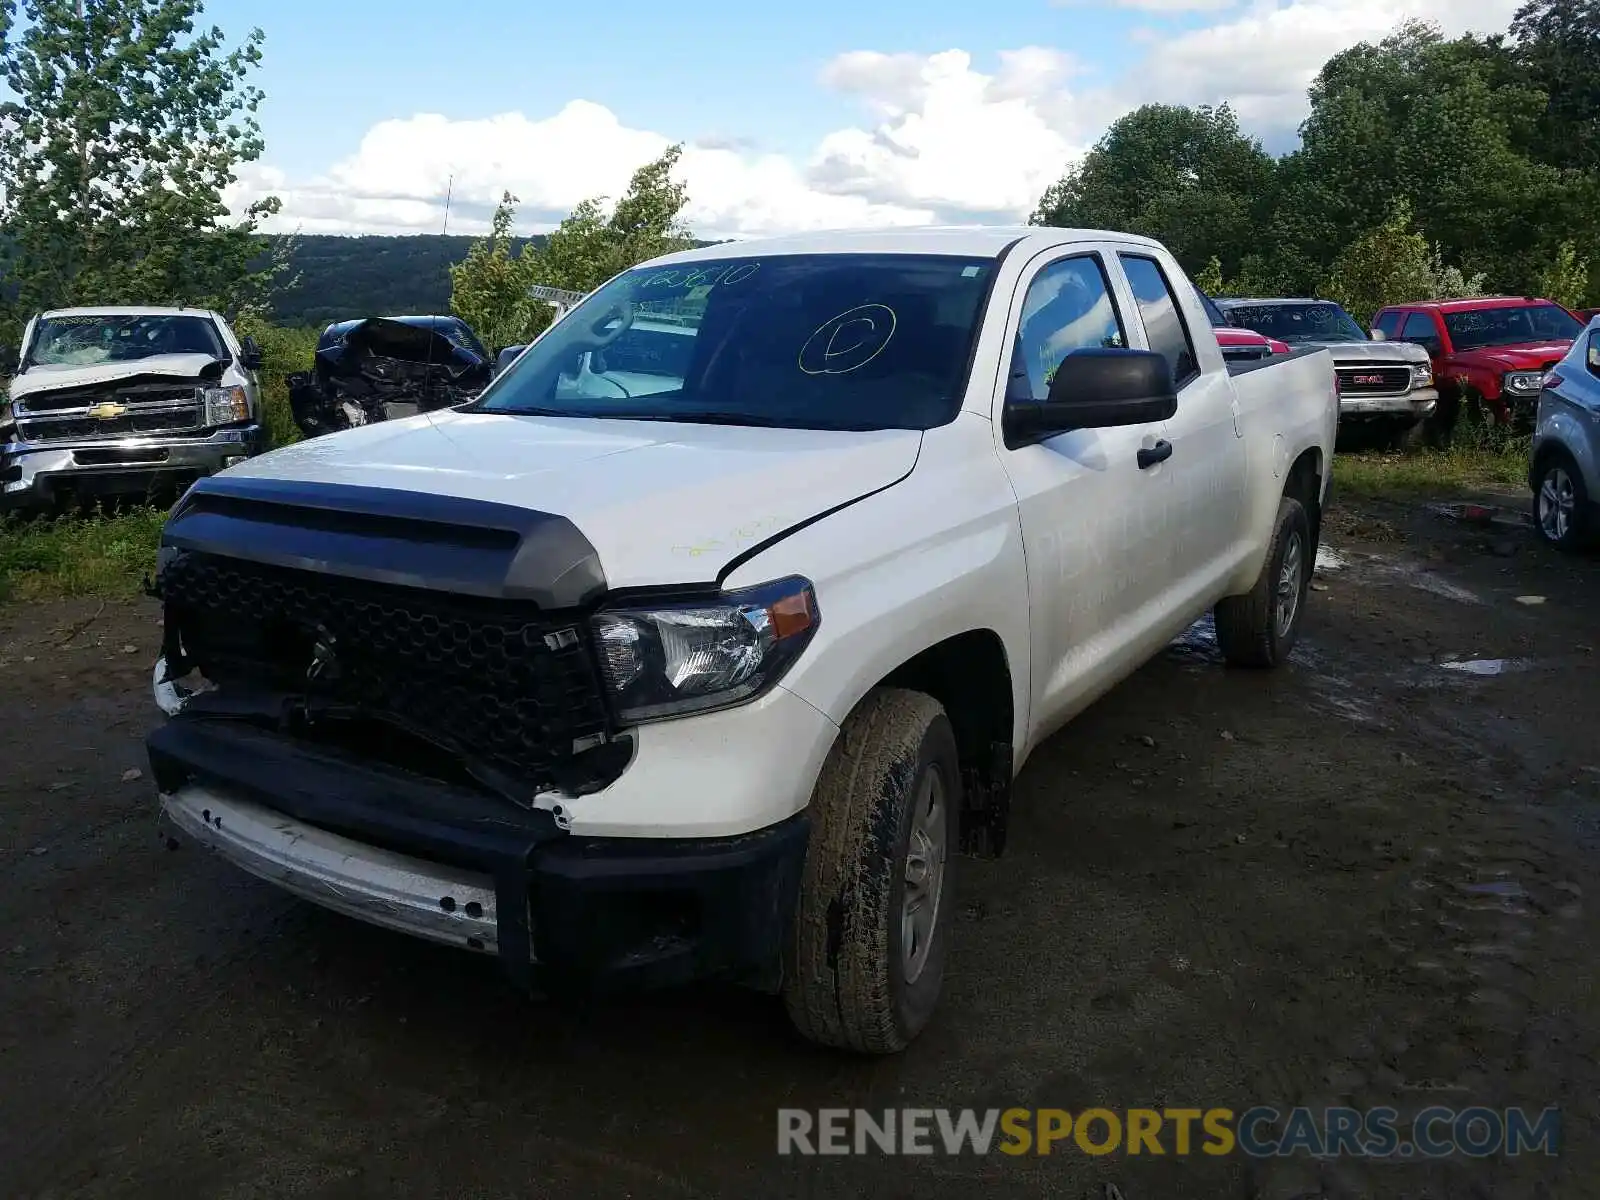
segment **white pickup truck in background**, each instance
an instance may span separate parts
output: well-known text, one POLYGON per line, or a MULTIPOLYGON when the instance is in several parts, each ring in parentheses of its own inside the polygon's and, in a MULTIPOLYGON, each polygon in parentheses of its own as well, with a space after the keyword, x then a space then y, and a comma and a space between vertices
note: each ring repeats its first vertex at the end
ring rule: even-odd
POLYGON ((262 353, 250 338, 240 339, 221 314, 206 309, 114 306, 52 310, 35 315, 26 325, 14 376, 0 402, 0 508, 41 508, 63 501, 119 496, 147 497, 160 490, 180 491, 187 484, 259 452, 266 444, 258 376, 262 353))
POLYGON ((717 977, 781 993, 798 1029, 816 1042, 878 1054, 904 1048, 934 1012, 954 919, 951 855, 1002 850, 1014 777, 1041 742, 1210 610, 1230 663, 1275 667, 1294 644, 1314 563, 1339 411, 1332 360, 1320 349, 1227 366, 1195 290, 1159 243, 1115 233, 1022 227, 823 234, 699 249, 635 267, 598 288, 464 408, 356 429, 263 455, 191 489, 166 524, 157 589, 166 609, 155 696, 170 719, 149 735, 149 753, 167 825, 298 894, 373 922, 497 956, 515 980, 587 987, 717 977))

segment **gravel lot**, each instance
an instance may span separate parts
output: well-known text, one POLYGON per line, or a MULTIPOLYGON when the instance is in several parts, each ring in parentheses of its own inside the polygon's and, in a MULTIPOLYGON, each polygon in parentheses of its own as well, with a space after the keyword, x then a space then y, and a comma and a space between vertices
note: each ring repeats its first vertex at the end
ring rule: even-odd
POLYGON ((1600 559, 1559 559, 1524 531, 1476 528, 1423 507, 1366 504, 1329 513, 1326 557, 1295 665, 1271 676, 1225 671, 1200 627, 1037 753, 1020 780, 1011 850, 999 863, 959 863, 959 919, 940 1017, 905 1056, 873 1062, 836 1057, 799 1043, 773 1000, 719 989, 674 993, 569 1010, 517 997, 486 962, 377 931, 298 902, 192 849, 160 846, 141 738, 153 715, 147 684, 159 631, 149 603, 69 602, 0 612, 0 1175, 5 1195, 115 1197, 678 1195, 1193 1197, 1580 1197, 1600 1194, 1597 852, 1600 848, 1600 559), (1247 1107, 1251 1104, 1562 1106, 1564 1139, 1559 1157, 1406 1162, 1090 1157, 778 1158, 777 1107, 1247 1107))

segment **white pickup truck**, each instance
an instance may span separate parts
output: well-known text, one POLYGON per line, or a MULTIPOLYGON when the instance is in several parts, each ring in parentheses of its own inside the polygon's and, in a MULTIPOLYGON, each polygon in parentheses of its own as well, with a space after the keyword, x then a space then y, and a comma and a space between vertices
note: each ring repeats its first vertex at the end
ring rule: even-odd
POLYGON ((251 338, 240 339, 221 314, 201 308, 95 307, 48 311, 34 316, 24 331, 16 372, 0 401, 0 508, 39 508, 70 499, 139 495, 181 486, 259 452, 266 442, 259 389, 260 349, 251 338))
POLYGON ((309 899, 376 923, 493 955, 519 983, 583 988, 717 977, 780 993, 796 1026, 813 1041, 863 1052, 896 1052, 919 1033, 935 1008, 954 919, 951 855, 1001 852, 1014 777, 1041 742, 1209 610, 1230 663, 1274 667, 1294 644, 1311 576, 1336 429, 1338 396, 1331 357, 1320 349, 1227 366, 1195 290, 1159 243, 1117 233, 1020 227, 821 234, 692 250, 632 268, 595 291, 465 407, 352 430, 266 454, 193 486, 168 519, 154 591, 163 598, 165 640, 153 687, 167 719, 147 744, 166 827, 309 899))

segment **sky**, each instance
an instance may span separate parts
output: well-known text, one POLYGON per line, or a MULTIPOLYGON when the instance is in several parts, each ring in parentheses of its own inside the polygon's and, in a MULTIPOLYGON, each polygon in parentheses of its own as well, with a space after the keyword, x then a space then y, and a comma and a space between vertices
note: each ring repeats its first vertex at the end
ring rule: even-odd
POLYGON ((686 147, 677 175, 689 186, 689 226, 702 237, 745 237, 822 228, 1020 222, 1043 193, 1121 115, 1146 102, 1233 104, 1245 128, 1276 153, 1292 148, 1306 109, 1305 89, 1326 57, 1359 41, 1379 39, 1408 17, 1435 20, 1448 32, 1504 30, 1519 0, 917 0, 808 0, 802 5, 700 0, 522 4, 507 0, 271 0, 207 0, 205 17, 235 40, 256 25, 267 34, 262 65, 264 157, 244 169, 228 200, 238 209, 259 195, 277 194, 284 206, 269 228, 307 233, 480 233, 503 190, 519 196, 518 232, 548 230, 585 196, 619 196, 634 169, 677 141, 686 147))

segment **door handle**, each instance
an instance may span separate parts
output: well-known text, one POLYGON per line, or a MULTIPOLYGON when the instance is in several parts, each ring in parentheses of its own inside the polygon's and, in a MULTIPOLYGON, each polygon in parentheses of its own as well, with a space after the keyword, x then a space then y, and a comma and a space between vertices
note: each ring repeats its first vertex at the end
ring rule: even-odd
POLYGON ((1141 448, 1137 453, 1137 460, 1139 468, 1143 470, 1160 463, 1171 457, 1173 450, 1172 444, 1168 440, 1163 439, 1157 441, 1152 448, 1141 448))

